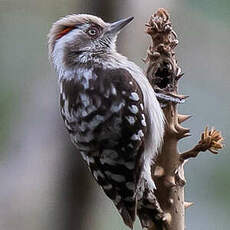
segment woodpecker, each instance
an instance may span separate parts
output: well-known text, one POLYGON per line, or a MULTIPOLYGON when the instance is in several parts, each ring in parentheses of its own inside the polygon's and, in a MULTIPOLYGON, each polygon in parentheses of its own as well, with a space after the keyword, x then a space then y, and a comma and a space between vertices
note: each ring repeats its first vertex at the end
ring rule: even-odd
POLYGON ((52 25, 48 36, 49 56, 57 74, 60 88, 60 106, 61 114, 72 141, 86 162, 94 178, 114 204, 122 217, 125 224, 132 228, 137 214, 144 224, 143 216, 139 214, 146 203, 142 199, 145 192, 150 191, 154 192, 155 186, 151 176, 151 166, 161 146, 164 132, 164 116, 151 85, 139 67, 117 52, 116 47, 117 36, 123 27, 132 21, 133 17, 126 18, 113 23, 104 22, 100 17, 84 14, 73 14, 60 19, 52 25))

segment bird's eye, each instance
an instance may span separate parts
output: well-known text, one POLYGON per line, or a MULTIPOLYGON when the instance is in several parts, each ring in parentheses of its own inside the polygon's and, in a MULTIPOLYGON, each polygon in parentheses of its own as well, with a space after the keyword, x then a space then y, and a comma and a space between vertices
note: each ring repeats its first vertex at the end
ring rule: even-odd
POLYGON ((92 37, 97 37, 98 36, 100 32, 98 28, 96 27, 92 27, 88 29, 87 34, 92 37))

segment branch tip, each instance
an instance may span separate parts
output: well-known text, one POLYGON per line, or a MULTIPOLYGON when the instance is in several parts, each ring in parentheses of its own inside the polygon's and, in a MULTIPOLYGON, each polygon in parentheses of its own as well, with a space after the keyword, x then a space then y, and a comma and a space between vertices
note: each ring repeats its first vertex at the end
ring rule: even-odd
POLYGON ((214 154, 218 154, 218 150, 222 149, 223 147, 223 143, 222 143, 224 139, 221 134, 221 132, 216 130, 215 128, 211 128, 211 130, 208 129, 208 127, 205 127, 205 129, 201 135, 201 138, 197 145, 193 148, 193 149, 181 154, 180 157, 180 158, 182 162, 187 159, 191 158, 195 158, 201 151, 203 152, 208 150, 212 153, 214 154))

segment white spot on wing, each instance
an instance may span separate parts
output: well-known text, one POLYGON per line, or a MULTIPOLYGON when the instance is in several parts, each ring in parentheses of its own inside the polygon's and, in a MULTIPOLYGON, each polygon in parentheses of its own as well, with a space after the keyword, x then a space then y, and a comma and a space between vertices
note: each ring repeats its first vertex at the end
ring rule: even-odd
POLYGON ((135 118, 132 116, 126 116, 125 118, 127 119, 130 125, 133 125, 135 122, 135 118))
POLYGON ((116 113, 117 112, 121 110, 121 109, 125 104, 126 103, 122 102, 118 104, 116 103, 112 104, 111 109, 111 111, 116 113))
POLYGON ((89 114, 85 111, 87 110, 82 110, 82 117, 85 117, 89 114))
POLYGON ((80 92, 80 97, 81 101, 85 107, 89 106, 90 104, 90 100, 88 95, 81 93, 80 92))
POLYGON ((112 189, 112 185, 110 184, 102 186, 104 188, 102 189, 108 190, 112 189))
POLYGON ((140 140, 140 139, 139 135, 135 134, 134 133, 131 137, 131 140, 135 141, 140 140))
POLYGON ((117 92, 115 87, 112 83, 111 86, 111 91, 112 95, 115 95, 116 97, 117 93, 117 92))
POLYGON ((140 140, 142 139, 140 138, 144 136, 144 134, 142 130, 139 130, 137 134, 133 134, 131 137, 131 140, 135 141, 140 140))
POLYGON ((138 113, 138 107, 136 105, 133 105, 129 106, 129 109, 131 113, 136 114, 138 113))
POLYGON ((138 133, 139 136, 142 137, 144 136, 144 134, 142 130, 139 130, 138 133))
POLYGON ((141 123, 143 126, 146 126, 145 116, 146 115, 142 114, 142 118, 141 123))
POLYGON ((137 93, 136 92, 132 92, 129 98, 134 101, 138 101, 139 99, 139 97, 137 93))
POLYGON ((143 111, 144 109, 144 107, 142 103, 141 102, 140 106, 143 111))

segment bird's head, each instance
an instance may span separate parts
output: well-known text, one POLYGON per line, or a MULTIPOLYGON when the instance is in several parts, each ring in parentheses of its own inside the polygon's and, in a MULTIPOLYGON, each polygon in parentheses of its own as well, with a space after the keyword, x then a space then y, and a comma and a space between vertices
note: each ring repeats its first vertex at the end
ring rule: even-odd
POLYGON ((116 44, 116 38, 121 29, 131 21, 132 21, 133 17, 126 18, 113 23, 108 23, 104 22, 101 18, 95 16, 84 14, 74 14, 62 18, 53 24, 53 25, 48 36, 49 42, 49 55, 51 60, 56 65, 61 62, 68 66, 74 65, 77 62, 82 62, 86 61, 87 57, 94 57, 101 54, 109 53, 115 51, 116 44))

